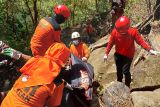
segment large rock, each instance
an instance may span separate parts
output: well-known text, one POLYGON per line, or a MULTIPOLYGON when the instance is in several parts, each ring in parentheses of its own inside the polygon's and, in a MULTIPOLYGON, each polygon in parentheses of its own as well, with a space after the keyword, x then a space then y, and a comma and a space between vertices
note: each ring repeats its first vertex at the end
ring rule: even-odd
POLYGON ((160 89, 154 91, 153 92, 151 91, 143 91, 145 92, 141 91, 139 92, 137 91, 138 92, 133 92, 131 93, 132 99, 134 106, 135 107, 160 107, 160 89))
POLYGON ((153 48, 158 51, 160 51, 160 21, 156 21, 152 23, 151 24, 152 28, 150 34, 149 39, 153 48))
MULTIPOLYGON (((142 61, 133 69, 132 68, 133 74, 133 81, 132 88, 138 88, 153 87, 153 88, 160 85, 160 65, 159 67, 160 63, 160 55, 159 57, 160 53, 158 56, 155 56, 148 54, 146 58, 146 60, 142 61)), ((159 28, 160 24, 158 21, 157 21, 151 24, 152 27, 151 32, 149 35, 148 40, 149 38, 150 43, 155 50, 160 51, 160 33, 159 35, 160 27, 159 28)))
POLYGON ((160 85, 160 65, 159 67, 160 63, 160 57, 152 56, 150 55, 146 60, 141 62, 134 68, 132 72, 133 72, 133 81, 132 88, 143 88, 149 86, 156 86, 160 85))
MULTIPOLYGON (((92 52, 88 61, 94 68, 95 75, 95 79, 98 80, 99 80, 100 83, 104 84, 109 83, 115 80, 116 78, 116 73, 115 75, 116 70, 114 60, 113 53, 114 55, 114 50, 113 48, 109 55, 109 57, 107 61, 108 62, 104 62, 103 55, 104 57, 105 51, 105 47, 101 47, 101 48, 96 49, 92 52)), ((99 45, 107 43, 107 37, 105 37, 103 38, 99 41, 94 44, 94 46, 96 45, 100 46, 99 45)))
POLYGON ((126 84, 119 82, 113 82, 110 84, 106 86, 108 87, 105 87, 102 98, 102 100, 104 107, 133 107, 132 100, 131 102, 130 89, 126 86, 124 85, 126 84))

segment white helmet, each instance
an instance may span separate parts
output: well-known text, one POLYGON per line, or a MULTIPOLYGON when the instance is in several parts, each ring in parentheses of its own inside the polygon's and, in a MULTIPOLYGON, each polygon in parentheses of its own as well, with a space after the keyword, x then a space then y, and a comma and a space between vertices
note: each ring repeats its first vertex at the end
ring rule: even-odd
POLYGON ((80 34, 77 32, 73 32, 71 36, 71 39, 75 39, 80 37, 80 34))

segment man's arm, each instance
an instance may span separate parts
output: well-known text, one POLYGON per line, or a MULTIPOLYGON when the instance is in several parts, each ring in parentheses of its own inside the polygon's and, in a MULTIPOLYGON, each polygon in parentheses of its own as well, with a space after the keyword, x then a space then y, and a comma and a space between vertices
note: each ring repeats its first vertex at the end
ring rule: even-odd
POLYGON ((110 51, 113 46, 115 41, 114 40, 114 35, 112 33, 109 39, 109 41, 106 47, 105 54, 108 55, 110 51))
POLYGON ((134 33, 134 37, 137 44, 141 45, 145 50, 150 51, 151 49, 151 47, 144 39, 139 33, 137 29, 134 33))
POLYGON ((83 46, 84 51, 85 55, 84 57, 86 57, 88 59, 90 55, 90 51, 87 45, 84 43, 83 46))
POLYGON ((0 54, 7 56, 17 61, 19 60, 23 62, 24 63, 28 61, 31 57, 32 56, 26 55, 10 47, 4 43, 5 42, 0 41, 0 54))

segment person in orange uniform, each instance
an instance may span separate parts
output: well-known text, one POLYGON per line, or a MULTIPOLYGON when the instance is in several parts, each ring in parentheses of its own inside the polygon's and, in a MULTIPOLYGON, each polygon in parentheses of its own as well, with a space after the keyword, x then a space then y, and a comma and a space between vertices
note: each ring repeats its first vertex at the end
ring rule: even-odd
MULTIPOLYGON (((70 16, 70 11, 67 6, 63 5, 57 5, 53 10, 55 14, 51 17, 45 17, 41 19, 37 27, 36 28, 35 32, 32 38, 31 39, 30 45, 33 57, 34 56, 44 56, 44 55, 46 51, 52 43, 57 42, 61 42, 60 38, 61 32, 60 24, 64 23, 70 16)), ((21 54, 20 60, 24 62, 24 63, 30 59, 32 57, 21 53, 20 56, 21 54)), ((14 51, 12 52, 11 50, 12 54, 14 51)), ((58 91, 58 86, 57 89, 58 91)))
POLYGON ((62 43, 55 42, 49 47, 44 56, 40 56, 32 57, 20 70, 21 73, 22 71, 22 74, 17 80, 12 88, 2 102, 1 107, 45 107, 43 106, 55 107, 59 106, 61 102, 63 87, 64 87, 64 82, 62 82, 63 85, 59 85, 54 82, 56 78, 60 73, 61 69, 65 64, 70 54, 70 50, 62 43), (57 89, 58 86, 58 91, 57 89))
POLYGON ((134 56, 135 50, 135 42, 140 45, 146 50, 152 54, 155 55, 157 54, 157 51, 152 50, 150 46, 145 42, 143 38, 139 33, 137 29, 133 28, 130 27, 130 19, 126 16, 122 16, 116 21, 115 28, 112 30, 110 38, 107 46, 106 49, 104 57, 104 60, 107 60, 109 52, 111 52, 110 51, 114 44, 115 45, 115 49, 116 51, 114 55, 116 65, 117 73, 117 81, 122 82, 123 76, 124 73, 125 77, 125 83, 129 88, 130 86, 131 80, 130 67, 134 56))
POLYGON ((83 61, 87 61, 88 57, 89 59, 90 53, 90 49, 89 51, 88 47, 84 42, 80 41, 80 34, 77 32, 73 32, 71 36, 72 42, 70 46, 70 49, 71 53, 72 53, 76 56, 83 60, 83 61))
POLYGON ((52 43, 57 42, 61 42, 60 37, 61 33, 61 29, 60 24, 64 23, 70 16, 70 10, 66 7, 68 6, 62 5, 57 5, 53 10, 55 14, 51 17, 45 17, 41 19, 31 39, 30 45, 33 56, 40 55, 38 56, 42 56, 44 55, 46 51, 52 43))

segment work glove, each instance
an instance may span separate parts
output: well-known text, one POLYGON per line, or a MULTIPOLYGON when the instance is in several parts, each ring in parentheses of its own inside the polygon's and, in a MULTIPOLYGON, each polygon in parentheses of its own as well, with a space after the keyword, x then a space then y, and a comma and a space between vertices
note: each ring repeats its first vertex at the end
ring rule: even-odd
POLYGON ((106 53, 103 58, 104 59, 104 63, 105 61, 106 63, 108 56, 106 53))
POLYGON ((65 66, 65 70, 67 70, 67 71, 71 69, 71 67, 72 66, 69 65, 65 66))
POLYGON ((17 60, 21 57, 21 53, 11 48, 6 48, 2 50, 1 53, 2 54, 8 56, 13 59, 17 60))
POLYGON ((83 56, 82 61, 86 62, 84 61, 87 61, 87 59, 88 58, 84 57, 83 56))
POLYGON ((149 52, 153 55, 157 55, 158 52, 151 49, 149 52))

